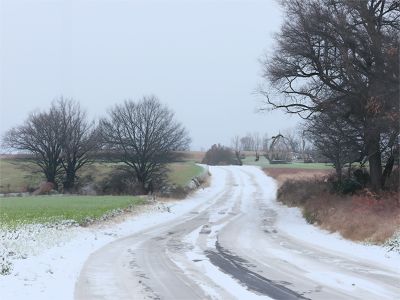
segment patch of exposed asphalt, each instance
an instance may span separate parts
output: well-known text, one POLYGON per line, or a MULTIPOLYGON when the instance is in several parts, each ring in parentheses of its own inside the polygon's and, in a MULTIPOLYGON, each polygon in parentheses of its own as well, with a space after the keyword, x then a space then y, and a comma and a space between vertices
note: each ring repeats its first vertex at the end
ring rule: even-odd
POLYGON ((216 251, 207 250, 205 255, 209 258, 210 262, 220 268, 224 272, 230 275, 241 282, 243 284, 250 290, 270 297, 277 300, 307 299, 300 294, 287 288, 280 283, 275 282, 262 276, 257 273, 250 270, 243 265, 248 263, 246 260, 234 255, 230 252, 222 247, 217 240, 216 245, 216 251))

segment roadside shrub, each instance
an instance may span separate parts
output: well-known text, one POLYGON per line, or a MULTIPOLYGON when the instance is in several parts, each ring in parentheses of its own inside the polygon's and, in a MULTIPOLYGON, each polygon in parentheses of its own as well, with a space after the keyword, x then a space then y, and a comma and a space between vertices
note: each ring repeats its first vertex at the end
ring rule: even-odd
POLYGON ((184 199, 188 194, 188 190, 181 186, 173 186, 170 190, 168 196, 175 199, 184 199))
POLYGON ((338 184, 338 189, 341 193, 346 194, 353 194, 357 191, 361 189, 362 189, 363 186, 356 180, 352 178, 344 178, 342 182, 338 184))
POLYGON ((363 187, 365 187, 369 181, 370 177, 369 178, 369 174, 367 170, 363 168, 359 168, 353 171, 353 173, 354 179, 363 187))
POLYGON ((391 251, 398 252, 400 255, 400 231, 395 234, 394 234, 392 238, 390 239, 385 243, 386 247, 388 247, 389 250, 387 251, 391 251))
POLYGON ((307 202, 310 198, 310 195, 313 196, 321 195, 328 192, 329 188, 329 184, 325 182, 314 179, 315 180, 288 180, 284 182, 278 191, 278 200, 283 203, 291 207, 294 206, 298 206, 303 207, 307 202))
POLYGON ((239 165, 239 163, 236 158, 235 155, 231 149, 227 147, 223 146, 219 144, 215 144, 206 152, 205 156, 202 161, 203 164, 212 165, 239 165))
POLYGON ((96 190, 98 194, 109 195, 132 195, 139 194, 139 187, 134 177, 124 169, 115 169, 96 185, 96 190))
POLYGON ((316 214, 306 210, 304 210, 303 212, 303 216, 306 220, 308 222, 306 223, 313 224, 317 221, 316 214))
POLYGON ((22 188, 21 192, 24 193, 33 193, 36 189, 36 188, 30 185, 26 185, 26 186, 22 188))
POLYGON ((323 179, 315 180, 304 180, 284 181, 278 192, 278 200, 286 205, 291 206, 299 207, 302 211, 303 216, 308 223, 313 224, 317 224, 324 229, 334 232, 339 232, 344 238, 356 241, 362 241, 377 244, 381 244, 388 240, 393 242, 387 244, 392 247, 396 247, 395 243, 398 239, 389 240, 394 236, 400 225, 400 213, 399 192, 385 192, 378 194, 374 194, 366 188, 360 189, 351 195, 350 194, 344 195, 343 193, 332 190, 332 182, 323 179))
POLYGON ((6 257, 2 256, 0 262, 0 275, 7 275, 11 274, 12 268, 12 264, 8 259, 7 261, 6 257))
POLYGON ((395 167, 388 178, 387 177, 385 188, 389 191, 399 192, 400 190, 400 171, 398 167, 396 169, 395 167))
POLYGON ((343 176, 341 182, 339 182, 336 174, 332 174, 327 180, 331 183, 332 193, 338 193, 346 195, 349 194, 351 195, 356 193, 357 191, 361 190, 366 187, 369 181, 369 176, 368 172, 364 169, 357 169, 349 176, 343 176))
POLYGON ((39 187, 39 188, 34 191, 33 194, 36 195, 44 195, 49 194, 53 191, 54 187, 54 184, 51 182, 42 182, 39 187))

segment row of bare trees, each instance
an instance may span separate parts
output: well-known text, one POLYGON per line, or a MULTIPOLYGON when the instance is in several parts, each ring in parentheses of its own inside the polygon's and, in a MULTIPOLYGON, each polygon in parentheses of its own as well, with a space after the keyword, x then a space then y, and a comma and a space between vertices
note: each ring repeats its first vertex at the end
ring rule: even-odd
POLYGON ((259 158, 259 154, 263 149, 263 145, 264 145, 263 141, 267 139, 267 135, 262 138, 258 132, 252 133, 254 134, 249 133, 241 138, 239 135, 234 136, 231 141, 231 145, 235 154, 236 158, 240 165, 242 164, 242 151, 250 151, 255 152, 257 159, 259 158))
POLYGON ((399 114, 399 90, 400 84, 399 63, 400 2, 396 0, 371 0, 359 1, 337 0, 281 0, 282 5, 286 13, 286 18, 276 39, 277 44, 273 54, 264 61, 264 76, 269 86, 261 92, 266 96, 267 108, 282 109, 289 113, 297 114, 308 120, 308 129, 317 147, 334 160, 338 169, 342 166, 335 153, 329 153, 333 144, 338 151, 341 157, 348 161, 364 159, 368 162, 371 186, 376 192, 385 187, 386 178, 390 175, 394 161, 398 156, 399 114))
POLYGON ((312 151, 309 141, 309 135, 304 135, 304 128, 300 128, 296 129, 287 129, 280 133, 274 136, 270 136, 266 133, 261 136, 258 132, 252 133, 254 134, 248 133, 241 138, 238 134, 231 139, 231 146, 239 163, 244 151, 249 151, 254 152, 256 156, 256 160, 258 160, 261 153, 268 158, 268 154, 272 151, 271 147, 274 141, 278 137, 282 137, 287 145, 287 151, 292 152, 289 154, 294 154, 299 156, 298 159, 304 159, 310 156, 312 151))
POLYGON ((75 100, 61 98, 54 101, 49 110, 32 113, 23 124, 8 131, 3 138, 3 146, 13 149, 30 153, 35 164, 39 167, 47 181, 53 183, 56 189, 61 182, 65 192, 74 191, 78 171, 86 165, 92 163, 99 152, 109 154, 101 156, 115 162, 120 162, 126 165, 132 179, 136 181, 139 187, 139 191, 144 193, 155 188, 165 177, 167 171, 166 164, 174 159, 176 151, 187 149, 190 139, 186 130, 175 118, 173 112, 159 101, 155 96, 144 97, 139 101, 126 100, 123 105, 116 105, 108 112, 108 116, 103 118, 97 124, 93 121, 89 121, 87 114, 75 100))

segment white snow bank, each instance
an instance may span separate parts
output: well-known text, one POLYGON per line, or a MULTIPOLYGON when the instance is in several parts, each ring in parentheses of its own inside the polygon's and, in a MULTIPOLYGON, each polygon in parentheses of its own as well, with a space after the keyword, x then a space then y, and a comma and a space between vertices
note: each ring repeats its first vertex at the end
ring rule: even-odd
POLYGON ((320 249, 324 249, 330 253, 334 253, 337 255, 352 259, 355 261, 359 260, 368 261, 380 265, 384 265, 388 268, 398 272, 400 267, 400 255, 395 252, 389 252, 387 248, 382 246, 363 244, 350 241, 345 239, 338 233, 331 233, 309 224, 305 220, 302 216, 300 209, 296 208, 291 208, 285 207, 277 203, 275 208, 278 212, 277 228, 294 238, 310 244, 317 245, 320 249))

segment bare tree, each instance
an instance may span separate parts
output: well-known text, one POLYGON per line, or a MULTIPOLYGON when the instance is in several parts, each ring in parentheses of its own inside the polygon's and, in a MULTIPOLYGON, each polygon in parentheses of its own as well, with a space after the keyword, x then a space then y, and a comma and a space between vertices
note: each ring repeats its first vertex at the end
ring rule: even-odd
POLYGON ((399 134, 399 51, 400 5, 399 0, 368 0, 364 1, 330 0, 283 0, 282 4, 286 12, 286 19, 277 38, 277 47, 273 56, 265 61, 265 77, 271 85, 271 90, 275 89, 285 96, 282 102, 273 101, 271 91, 263 92, 267 97, 267 103, 273 107, 283 109, 290 113, 296 113, 307 119, 315 112, 327 113, 338 105, 342 108, 343 121, 348 117, 356 119, 362 124, 363 139, 369 163, 372 189, 379 190, 382 184, 382 158, 381 139, 382 135, 395 136, 399 134))
POLYGON ((317 114, 312 117, 311 121, 306 124, 305 133, 307 137, 311 140, 314 146, 323 156, 327 158, 333 163, 339 183, 342 181, 342 171, 345 164, 349 164, 349 173, 351 164, 352 162, 362 162, 363 154, 362 138, 359 133, 359 129, 350 126, 340 118, 340 113, 335 116, 332 112, 329 114, 317 114))
POLYGON ((292 129, 288 129, 282 132, 287 141, 293 153, 298 153, 300 149, 300 141, 297 134, 296 130, 292 129))
POLYGON ((62 144, 61 163, 64 170, 64 178, 63 182, 64 190, 68 191, 73 189, 75 185, 75 181, 77 177, 77 172, 84 166, 93 162, 90 155, 93 152, 100 149, 101 143, 98 132, 93 121, 89 123, 86 112, 82 110, 78 102, 68 99, 61 98, 57 101, 53 102, 51 109, 58 112, 61 117, 61 125, 63 138, 61 144, 62 144))
POLYGON ((240 141, 240 137, 237 135, 233 137, 231 142, 233 150, 234 150, 236 158, 239 164, 240 165, 244 164, 242 162, 241 155, 242 145, 240 141))
POLYGON ((255 156, 256 156, 255 160, 258 161, 260 157, 259 158, 259 153, 261 149, 262 143, 260 136, 258 132, 255 132, 253 135, 252 140, 253 138, 253 151, 255 152, 255 156))
POLYGON ((88 153, 98 147, 97 133, 94 129, 93 124, 87 121, 86 113, 82 111, 79 104, 70 99, 61 98, 54 101, 47 112, 32 113, 22 125, 12 129, 6 134, 3 140, 4 144, 9 147, 15 149, 29 152, 33 154, 33 159, 43 172, 47 181, 53 183, 56 188, 58 187, 59 179, 63 177, 62 179, 64 190, 69 190, 74 187, 76 176, 76 172, 90 162, 88 153))
POLYGON ((253 137, 249 132, 248 134, 240 139, 241 145, 242 150, 245 151, 253 151, 254 147, 254 141, 253 137))
POLYGON ((166 164, 172 161, 175 155, 175 151, 186 150, 190 142, 190 139, 186 130, 182 125, 175 120, 174 113, 160 102, 155 96, 145 97, 138 102, 128 100, 121 105, 117 105, 109 111, 108 118, 102 119, 100 124, 101 128, 102 136, 107 147, 113 151, 119 154, 119 160, 128 166, 138 183, 142 192, 147 192, 165 176, 167 170, 166 164))
POLYGON ((41 169, 47 181, 53 183, 56 189, 58 185, 57 178, 62 169, 61 156, 63 141, 63 130, 61 124, 62 117, 59 111, 51 108, 49 112, 40 112, 32 113, 23 124, 8 131, 3 138, 3 144, 7 147, 14 149, 28 152, 32 154, 34 163, 41 169))
POLYGON ((265 133, 262 139, 262 151, 265 153, 267 153, 269 149, 270 137, 269 139, 268 133, 265 133))

